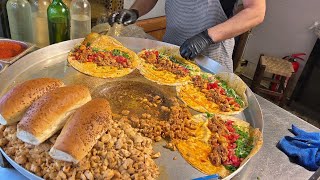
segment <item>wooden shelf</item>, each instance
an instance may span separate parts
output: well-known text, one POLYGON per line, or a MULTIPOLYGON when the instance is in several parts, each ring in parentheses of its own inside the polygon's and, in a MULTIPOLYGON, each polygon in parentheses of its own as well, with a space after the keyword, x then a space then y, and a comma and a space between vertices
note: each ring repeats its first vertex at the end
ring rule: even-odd
POLYGON ((166 27, 166 18, 165 16, 161 16, 161 17, 154 18, 137 21, 136 24, 137 25, 143 28, 145 32, 152 36, 156 38, 156 39, 161 41, 165 33, 166 27))

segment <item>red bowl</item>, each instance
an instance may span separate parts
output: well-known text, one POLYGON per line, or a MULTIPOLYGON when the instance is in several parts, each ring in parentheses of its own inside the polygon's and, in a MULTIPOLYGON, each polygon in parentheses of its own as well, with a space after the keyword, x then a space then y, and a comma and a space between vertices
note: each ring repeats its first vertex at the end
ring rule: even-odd
POLYGON ((15 40, 7 39, 0 39, 0 62, 11 64, 32 50, 35 46, 34 44, 29 43, 15 40))

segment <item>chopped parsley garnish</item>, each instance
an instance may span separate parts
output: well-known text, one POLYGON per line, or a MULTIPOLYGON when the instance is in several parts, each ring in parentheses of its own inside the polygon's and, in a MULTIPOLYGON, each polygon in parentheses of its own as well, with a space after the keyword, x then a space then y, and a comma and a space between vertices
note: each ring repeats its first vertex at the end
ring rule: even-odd
POLYGON ((206 111, 207 118, 209 118, 213 117, 213 114, 211 114, 207 112, 206 111))
POLYGON ((120 56, 121 55, 121 51, 117 49, 114 49, 112 52, 113 55, 116 56, 120 56))
POLYGON ((170 61, 171 61, 182 66, 191 71, 193 71, 193 68, 191 66, 187 65, 182 62, 178 60, 173 56, 169 56, 170 61))
POLYGON ((237 157, 242 158, 246 158, 249 154, 253 148, 253 144, 252 146, 253 141, 252 137, 249 137, 249 133, 247 132, 246 132, 239 127, 237 126, 233 126, 236 131, 237 134, 239 134, 239 138, 236 140, 236 144, 237 146, 235 150, 235 153, 237 157))
POLYGON ((161 53, 159 53, 159 57, 161 58, 165 57, 165 55, 161 53))
POLYGON ((126 53, 117 49, 115 49, 112 51, 112 55, 115 56, 122 56, 126 58, 127 59, 129 59, 130 58, 128 54, 129 53, 126 53))
POLYGON ((219 77, 216 78, 219 80, 220 80, 219 86, 223 88, 226 92, 227 96, 232 97, 233 97, 238 104, 242 107, 244 106, 244 102, 238 94, 236 94, 235 90, 231 88, 229 88, 226 82, 222 80, 221 81, 219 77))
POLYGON ((100 50, 97 48, 92 48, 92 51, 97 52, 100 50))
POLYGON ((237 171, 235 170, 238 169, 234 166, 230 165, 225 165, 225 168, 231 172, 237 171))
POLYGON ((235 100, 242 108, 244 106, 244 102, 243 101, 240 97, 236 97, 235 100))
POLYGON ((172 62, 182 65, 184 65, 182 62, 178 61, 175 57, 171 56, 169 56, 169 58, 172 62))
POLYGON ((191 66, 187 65, 186 64, 185 68, 192 71, 193 69, 191 66))
POLYGON ((204 79, 208 79, 208 74, 203 73, 202 75, 201 73, 201 77, 204 79))

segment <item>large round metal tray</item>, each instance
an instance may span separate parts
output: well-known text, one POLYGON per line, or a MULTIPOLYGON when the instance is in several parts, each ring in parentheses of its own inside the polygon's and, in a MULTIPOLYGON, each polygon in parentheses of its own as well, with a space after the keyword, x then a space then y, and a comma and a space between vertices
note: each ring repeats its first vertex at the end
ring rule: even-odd
MULTIPOLYGON (((3 95, 5 92, 16 84, 30 79, 42 77, 53 77, 61 79, 67 84, 82 83, 88 86, 91 91, 92 92, 99 88, 104 84, 110 83, 110 80, 96 78, 85 75, 68 66, 66 59, 67 59, 67 54, 74 46, 82 41, 82 39, 77 39, 64 42, 49 46, 45 48, 36 51, 22 58, 17 62, 10 66, 2 73, 0 73, 0 95, 3 95)), ((164 142, 156 143, 155 142, 154 149, 161 152, 161 157, 155 160, 160 169, 160 175, 159 179, 172 179, 179 180, 190 179, 205 176, 186 162, 177 151, 173 152, 163 148, 164 142), (177 156, 177 160, 172 159, 177 156)), ((263 132, 263 119, 261 109, 255 96, 249 88, 247 88, 247 92, 249 107, 242 113, 236 116, 250 123, 253 127, 258 128, 263 132)), ((173 46, 173 45, 162 42, 152 40, 135 38, 122 37, 117 39, 125 46, 136 52, 140 51, 144 48, 153 48, 159 46, 168 45, 173 46)), ((196 63, 200 66, 203 71, 214 73, 224 72, 228 70, 215 61, 206 57, 202 56, 196 59, 196 63)), ((4 151, 0 147, 0 150, 4 156, 14 168, 29 179, 41 179, 41 178, 29 172, 15 162, 6 155, 4 151)), ((236 171, 227 177, 225 179, 230 179, 242 169, 245 164, 236 171)), ((134 81, 136 77, 133 75, 126 77, 134 81)))

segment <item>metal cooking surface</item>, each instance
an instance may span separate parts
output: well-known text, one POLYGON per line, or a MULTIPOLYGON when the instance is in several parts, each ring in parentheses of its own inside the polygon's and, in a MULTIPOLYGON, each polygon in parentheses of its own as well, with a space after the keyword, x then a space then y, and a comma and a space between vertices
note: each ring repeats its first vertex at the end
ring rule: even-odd
POLYGON ((167 120, 169 113, 165 113, 162 111, 160 111, 162 105, 163 106, 170 107, 171 105, 169 98, 175 96, 175 88, 167 86, 168 87, 162 87, 152 82, 147 80, 141 76, 137 70, 127 77, 112 81, 106 83, 100 86, 92 93, 92 97, 99 97, 106 98, 110 103, 113 113, 117 114, 121 114, 122 110, 130 110, 130 116, 135 115, 139 117, 144 113, 148 113, 153 117, 158 118, 162 120, 167 120), (161 103, 151 106, 147 106, 142 103, 145 100, 152 101, 155 96, 159 96, 161 99, 161 103))
MULTIPOLYGON (((31 79, 42 77, 55 77, 63 80, 66 85, 73 84, 82 84, 87 86, 94 97, 104 97, 109 99, 114 113, 120 113, 124 108, 137 114, 144 111, 139 105, 138 99, 145 98, 150 95, 151 96, 159 95, 163 100, 162 105, 170 106, 168 98, 176 96, 175 88, 170 86, 162 86, 147 80, 136 70, 132 73, 122 78, 112 79, 104 79, 92 77, 81 73, 75 70, 67 65, 67 54, 74 45, 82 41, 82 39, 77 39, 60 43, 46 47, 29 54, 13 64, 0 74, 0 95, 3 95, 9 89, 18 83, 31 79)), ((164 142, 154 144, 154 149, 161 152, 161 157, 155 160, 160 169, 160 175, 159 179, 190 179, 202 176, 204 175, 186 162, 180 155, 178 151, 173 152, 167 149, 163 148, 164 142), (178 160, 172 160, 175 156, 178 160)), ((254 127, 263 130, 263 121, 260 107, 252 91, 248 88, 247 92, 249 107, 242 113, 236 116, 249 122, 254 127)), ((118 38, 123 45, 137 52, 144 48, 151 48, 170 44, 157 41, 133 38, 118 38)), ((202 69, 208 72, 215 73, 226 71, 226 69, 214 61, 206 57, 199 57, 196 61, 202 69)), ((24 169, 13 161, 9 159, 9 161, 17 170, 30 179, 40 179, 24 169)), ((242 167, 227 177, 227 179, 231 178, 242 169, 242 167)), ((159 118, 166 118, 166 115, 159 114, 159 118)), ((152 111, 156 112, 158 107, 152 111)), ((193 115, 197 112, 192 111, 193 115)))

